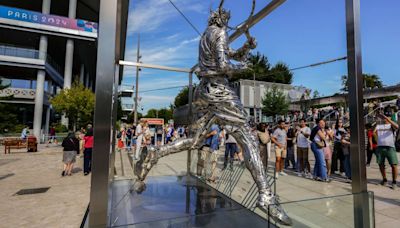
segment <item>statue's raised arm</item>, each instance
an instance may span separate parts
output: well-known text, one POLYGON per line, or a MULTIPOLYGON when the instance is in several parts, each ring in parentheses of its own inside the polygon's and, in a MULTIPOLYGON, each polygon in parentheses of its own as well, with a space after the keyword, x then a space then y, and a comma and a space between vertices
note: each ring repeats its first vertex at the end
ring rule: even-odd
MULTIPOLYGON (((200 71, 197 75, 202 76, 207 76, 209 77, 221 75, 230 75, 234 73, 237 73, 248 68, 246 62, 249 52, 256 47, 256 39, 248 35, 248 39, 242 47, 236 50, 229 47, 229 39, 227 31, 227 24, 230 18, 230 13, 223 9, 212 12, 208 21, 208 26, 201 38, 199 48, 199 65, 200 71), (231 59, 240 62, 237 64, 231 63, 231 59)), ((245 34, 249 34, 247 30, 245 34)))

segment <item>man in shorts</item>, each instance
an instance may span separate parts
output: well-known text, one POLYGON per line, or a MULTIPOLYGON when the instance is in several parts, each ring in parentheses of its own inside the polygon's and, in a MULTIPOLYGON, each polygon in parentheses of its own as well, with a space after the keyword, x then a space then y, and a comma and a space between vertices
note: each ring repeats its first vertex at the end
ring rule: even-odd
POLYGON ((206 138, 206 142, 205 144, 209 146, 209 153, 207 157, 209 157, 208 161, 209 160, 211 164, 211 175, 209 179, 208 177, 208 181, 213 182, 215 182, 215 173, 216 165, 218 157, 219 144, 220 138, 219 140, 220 131, 219 127, 216 123, 211 126, 210 132, 207 134, 206 138))
POLYGON ((309 138, 311 133, 311 129, 307 126, 305 121, 303 118, 300 122, 300 126, 297 129, 296 136, 297 134, 297 154, 298 172, 298 176, 303 176, 307 178, 312 178, 309 161, 308 162, 309 146, 309 138))
POLYGON ((387 182, 385 168, 385 159, 387 159, 389 163, 392 168, 392 189, 396 189, 397 185, 396 180, 398 173, 397 167, 398 161, 396 152, 395 148, 394 135, 394 131, 399 128, 397 124, 390 118, 380 113, 376 116, 383 120, 383 123, 377 125, 374 132, 377 137, 377 142, 378 146, 376 151, 377 159, 383 179, 381 182, 381 185, 386 185, 387 182))
POLYGON ((278 127, 274 132, 271 138, 272 141, 275 145, 276 163, 276 167, 277 177, 279 176, 277 175, 287 176, 287 174, 283 172, 284 162, 285 159, 287 154, 287 132, 285 129, 286 125, 284 121, 280 120, 278 123, 278 127))

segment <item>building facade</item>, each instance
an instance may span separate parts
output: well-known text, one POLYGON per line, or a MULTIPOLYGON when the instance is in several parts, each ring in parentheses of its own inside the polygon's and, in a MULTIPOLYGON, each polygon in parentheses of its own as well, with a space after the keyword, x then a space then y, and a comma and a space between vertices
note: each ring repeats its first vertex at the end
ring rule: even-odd
MULTIPOLYGON (((233 86, 240 97, 240 99, 247 113, 251 116, 255 117, 256 122, 267 122, 267 117, 262 112, 262 100, 266 92, 271 89, 275 86, 284 93, 288 101, 292 103, 293 102, 298 101, 303 97, 301 96, 306 96, 307 88, 302 86, 295 86, 288 84, 266 82, 262 81, 244 80, 238 80, 240 81, 234 82, 233 86)), ((299 105, 295 105, 291 104, 289 110, 296 111, 300 110, 299 105)))
MULTIPOLYGON (((18 107, 18 117, 21 123, 33 128, 34 135, 39 138, 43 134, 47 134, 49 126, 52 122, 56 121, 49 101, 60 89, 70 88, 75 80, 94 90, 95 82, 97 51, 96 40, 97 40, 99 0, 33 0, 29 1, 21 0, 2 0, 0 4, 0 49, 0 75, 3 84, 10 85, 7 89, 0 91, 0 97, 11 96, 11 99, 1 100, 0 101, 10 103, 18 107)), ((63 119, 63 124, 68 124, 67 119, 63 119)))

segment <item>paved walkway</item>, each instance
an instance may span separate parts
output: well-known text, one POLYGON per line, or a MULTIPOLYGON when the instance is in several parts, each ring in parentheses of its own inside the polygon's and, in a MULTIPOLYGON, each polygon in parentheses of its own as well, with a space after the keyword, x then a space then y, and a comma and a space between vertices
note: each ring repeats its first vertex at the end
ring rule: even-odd
MULTIPOLYGON (((71 176, 65 177, 61 177, 62 165, 62 147, 51 147, 47 148, 40 145, 38 153, 27 153, 23 150, 13 150, 11 154, 0 153, 0 227, 52 227, 75 228, 80 226, 89 201, 90 186, 90 176, 83 176, 82 171, 82 158, 78 160, 74 169, 75 173, 71 176), (15 193, 22 189, 42 188, 45 187, 51 187, 48 191, 44 193, 23 195, 15 195, 15 193)), ((0 151, 3 152, 4 147, 0 147, 0 151)))
MULTIPOLYGON (((61 160, 62 156, 61 147, 51 147, 47 148, 41 146, 39 153, 27 153, 22 150, 5 155, 0 154, 0 222, 0 227, 79 227, 89 201, 89 194, 90 176, 83 176, 81 171, 82 159, 78 159, 74 175, 70 177, 60 177, 62 165, 61 160), (20 189, 50 187, 48 191, 44 193, 25 195, 15 195, 20 189)), ((350 184, 345 183, 339 178, 330 183, 322 183, 298 177, 293 173, 289 175, 278 179, 276 187, 284 206, 296 222, 296 227, 352 227, 352 217, 353 209, 351 196, 343 196, 334 198, 305 201, 304 200, 352 193, 350 184), (301 201, 294 203, 285 203, 285 202, 301 201)), ((388 187, 378 185, 380 178, 378 167, 374 163, 368 170, 368 188, 375 193, 375 217, 377 227, 397 227, 400 222, 400 189, 393 190, 388 187)), ((232 199, 243 203, 245 199, 250 197, 245 193, 254 191, 250 175, 245 168, 241 174, 240 166, 235 166, 234 171, 222 171, 218 169, 220 180, 214 186, 223 192, 231 194, 232 199), (227 191, 222 180, 234 176, 239 176, 232 191, 227 191)), ((187 152, 181 152, 160 159, 158 163, 149 174, 153 176, 174 175, 184 175, 186 171, 187 152)), ((116 168, 118 178, 133 177, 131 164, 127 153, 123 152, 116 155, 116 168)), ((222 159, 220 159, 218 167, 222 167, 222 159)), ((4 148, 0 147, 0 152, 4 148)), ((269 164, 273 166, 273 161, 269 164)))
MULTIPOLYGON (((351 184, 345 183, 344 179, 338 176, 330 183, 323 183, 299 177, 293 172, 288 171, 289 175, 281 177, 277 180, 276 187, 282 203, 295 222, 295 227, 353 227, 353 197, 351 194, 351 184), (339 195, 342 196, 331 198, 325 198, 339 195), (294 203, 288 203, 288 202, 298 201, 294 203)), ((398 227, 400 223, 400 189, 393 190, 387 186, 383 186, 379 185, 381 178, 378 167, 373 159, 371 167, 367 168, 368 182, 368 190, 374 192, 375 219, 376 227, 383 228, 398 227)), ((217 183, 212 185, 226 194, 231 194, 232 198, 239 202, 247 204, 246 198, 253 198, 246 193, 253 191, 255 192, 250 174, 246 170, 241 174, 237 165, 231 173, 223 174, 230 171, 221 171, 222 159, 219 159, 217 172, 221 180, 222 184, 217 183), (239 177, 235 179, 235 185, 232 191, 227 191, 222 179, 228 176, 239 177)), ((158 163, 152 170, 149 175, 152 176, 185 174, 186 170, 187 152, 181 152, 160 159, 158 163)), ((387 171, 388 177, 391 177, 389 168, 387 171)), ((262 214, 262 212, 256 209, 256 212, 262 214)), ((271 161, 270 166, 275 165, 271 161)), ((193 168, 195 164, 191 163, 193 168)), ((193 157, 197 156, 193 153, 193 157)), ((311 154, 309 158, 313 158, 311 154)), ((313 165, 313 159, 311 159, 313 165)))

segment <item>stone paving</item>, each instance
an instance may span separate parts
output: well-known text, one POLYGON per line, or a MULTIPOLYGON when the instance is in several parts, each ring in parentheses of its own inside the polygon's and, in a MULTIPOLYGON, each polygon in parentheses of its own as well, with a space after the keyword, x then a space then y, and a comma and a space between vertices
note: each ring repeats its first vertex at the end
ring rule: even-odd
MULTIPOLYGON (((39 153, 27 153, 22 150, 16 150, 10 154, 0 154, 0 221, 0 227, 79 227, 89 202, 90 176, 83 176, 81 169, 82 165, 82 158, 78 159, 74 175, 70 177, 60 177, 62 166, 61 160, 62 156, 61 147, 51 147, 47 148, 41 145, 39 153), (18 190, 29 188, 39 188, 41 187, 51 187, 47 192, 29 195, 14 195, 18 190)), ((276 187, 284 206, 289 212, 296 222, 296 227, 352 227, 352 202, 353 198, 349 195, 334 198, 318 199, 322 197, 329 197, 351 193, 351 186, 338 177, 332 183, 322 183, 298 177, 289 171, 289 175, 278 178, 276 187), (317 198, 318 200, 304 201, 304 200, 317 198), (300 201, 295 203, 286 202, 300 201)), ((393 190, 386 186, 379 186, 380 176, 378 166, 373 162, 372 166, 368 168, 368 189, 375 193, 375 211, 376 227, 398 227, 400 220, 400 189, 393 190)), ((160 159, 158 163, 152 170, 149 175, 155 176, 172 175, 184 175, 186 172, 187 152, 182 152, 160 159)), ((236 184, 234 190, 230 192, 232 198, 239 202, 243 202, 246 192, 250 192, 252 181, 250 175, 245 170, 236 184)), ((116 155, 116 164, 117 178, 132 178, 132 165, 129 161, 129 156, 125 151, 116 155)), ((214 186, 224 190, 223 186, 218 186, 218 181, 214 186)), ((219 175, 222 176, 223 172, 218 168, 219 175)), ((222 159, 219 159, 219 168, 222 164, 222 159)), ((275 164, 270 162, 271 167, 275 164)), ((0 151, 4 151, 1 146, 0 151)), ((235 170, 239 169, 236 165, 235 170)))
MULTIPOLYGON (((82 171, 83 158, 78 159, 72 176, 65 177, 61 177, 62 165, 62 148, 53 146, 47 147, 40 145, 38 153, 26 153, 25 150, 12 150, 11 154, 0 154, 0 227, 51 227, 74 228, 79 227, 81 223, 89 202, 90 184, 90 176, 83 176, 82 171), (15 195, 15 193, 22 189, 41 188, 44 187, 51 187, 48 191, 43 193, 24 195, 15 195)), ((0 151, 4 151, 4 147, 0 147, 0 151)))
MULTIPOLYGON (((353 197, 351 194, 351 185, 338 176, 334 176, 332 183, 323 183, 299 177, 293 172, 288 171, 289 176, 280 176, 276 183, 276 188, 282 203, 291 216, 295 221, 295 227, 353 227, 353 197)), ((371 167, 367 168, 368 184, 368 190, 374 192, 375 222, 377 227, 381 228, 398 227, 400 223, 400 189, 393 190, 387 186, 383 186, 379 185, 381 178, 378 167, 373 159, 371 167)), ((187 152, 182 152, 160 159, 158 163, 152 170, 149 175, 157 176, 164 175, 180 175, 185 174, 186 170, 187 152)), ((250 174, 245 170, 231 193, 231 197, 239 202, 245 202, 246 193, 251 190, 252 182, 250 174)), ((210 184, 223 192, 228 193, 223 186, 217 184, 210 184)), ((220 169, 222 165, 222 159, 219 159, 217 171, 221 177, 223 173, 220 169)), ((390 170, 387 168, 387 176, 391 177, 390 170)), ((313 165, 313 155, 310 155, 312 167, 313 165)), ((262 214, 257 208, 256 212, 262 214)), ((271 161, 270 166, 275 165, 271 161)), ((273 156, 270 161, 274 159, 273 156)))

